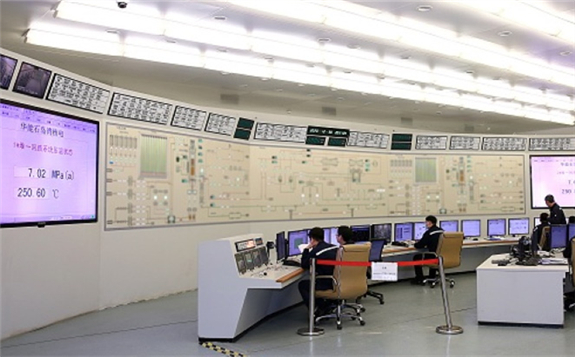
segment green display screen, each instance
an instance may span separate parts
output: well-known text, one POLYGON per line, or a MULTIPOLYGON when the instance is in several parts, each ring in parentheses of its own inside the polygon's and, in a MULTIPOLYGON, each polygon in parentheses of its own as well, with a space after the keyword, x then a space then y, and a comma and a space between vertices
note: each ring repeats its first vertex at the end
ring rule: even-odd
POLYGON ((326 138, 325 137, 313 136, 307 136, 306 139, 306 144, 309 145, 317 145, 321 146, 325 145, 326 138))

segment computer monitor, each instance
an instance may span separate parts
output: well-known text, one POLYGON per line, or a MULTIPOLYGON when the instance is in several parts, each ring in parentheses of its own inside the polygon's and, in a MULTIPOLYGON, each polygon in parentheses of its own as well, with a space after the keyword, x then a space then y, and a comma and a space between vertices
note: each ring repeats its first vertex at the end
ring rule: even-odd
POLYGON ((464 234, 464 237, 468 238, 469 237, 480 237, 481 235, 481 222, 478 218, 477 220, 462 220, 461 222, 462 230, 464 234))
POLYGON ((286 258, 287 254, 286 255, 287 247, 287 242, 285 237, 285 233, 286 232, 282 231, 276 234, 276 238, 275 245, 277 257, 277 262, 283 261, 286 258))
POLYGON ((413 223, 396 223, 395 226, 395 233, 394 240, 398 242, 405 241, 413 240, 413 223))
POLYGON ((261 266, 262 265, 262 261, 261 256, 259 250, 251 250, 253 262, 254 264, 254 268, 257 268, 261 266))
POLYGON ((492 236, 504 236, 506 233, 506 219, 488 219, 487 222, 487 235, 491 237, 492 236))
POLYGON ((575 237, 575 223, 570 223, 572 224, 568 224, 568 239, 575 237))
POLYGON ((370 262, 379 261, 381 261, 381 256, 383 248, 387 240, 383 239, 376 239, 378 240, 373 240, 371 241, 371 245, 369 259, 370 262))
POLYGON ((567 243, 568 237, 567 239, 568 231, 568 226, 563 224, 559 225, 551 225, 549 237, 550 241, 550 248, 553 249, 565 248, 567 243))
POLYGON ((249 270, 253 270, 254 268, 254 263, 252 253, 251 251, 247 251, 243 253, 244 255, 245 264, 248 271, 249 270))
POLYGON ((243 253, 237 253, 236 252, 235 257, 237 268, 239 273, 242 274, 246 272, 246 266, 245 262, 244 255, 243 253))
POLYGON ((304 229, 304 230, 293 231, 289 231, 287 239, 288 243, 288 256, 293 256, 301 254, 299 247, 300 244, 309 243, 308 230, 304 229))
POLYGON ((391 241, 392 235, 392 224, 390 223, 384 223, 380 224, 375 224, 371 225, 371 235, 372 239, 384 239, 388 241, 388 242, 391 241))
POLYGON ((338 227, 327 227, 322 229, 324 229, 324 240, 328 243, 335 245, 338 245, 337 238, 338 227))
POLYGON ((440 223, 439 225, 442 230, 446 232, 458 232, 459 230, 459 221, 457 220, 448 220, 444 221, 440 221, 440 223))
POLYGON ((538 217, 534 217, 534 227, 539 225, 541 222, 540 223, 540 218, 538 217))
POLYGON ((350 227, 353 233, 353 235, 354 241, 358 242, 369 241, 370 237, 370 225, 353 225, 350 227))
POLYGON ((423 235, 427 230, 428 229, 425 222, 415 222, 413 223, 414 231, 413 229, 414 235, 413 239, 416 240, 416 241, 421 239, 423 235))
POLYGON ((262 265, 268 265, 269 261, 269 258, 268 253, 266 249, 266 247, 259 247, 258 249, 260 256, 262 265))
POLYGON ((529 234, 530 230, 529 229, 529 220, 528 216, 523 218, 512 218, 508 219, 508 230, 509 234, 514 236, 517 235, 525 235, 529 234))

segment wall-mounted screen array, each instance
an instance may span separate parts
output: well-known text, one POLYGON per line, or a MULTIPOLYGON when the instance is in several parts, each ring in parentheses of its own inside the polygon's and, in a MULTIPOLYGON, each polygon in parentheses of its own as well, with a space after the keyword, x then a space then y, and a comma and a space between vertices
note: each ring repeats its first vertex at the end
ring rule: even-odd
POLYGON ((1 153, 0 170, 2 178, 0 212, 0 223, 2 227, 26 225, 34 225, 93 222, 97 221, 97 187, 99 126, 97 122, 21 104, 7 101, 0 101, 1 123, 1 153))
POLYGON ((392 224, 390 223, 383 223, 381 224, 375 224, 371 225, 371 235, 372 239, 384 239, 388 241, 391 241, 392 237, 392 224))
POLYGON ((24 62, 21 66, 13 90, 15 92, 39 98, 43 98, 47 88, 52 71, 28 63, 24 62))
POLYGON ((481 221, 477 219, 478 220, 462 220, 461 223, 462 228, 461 228, 464 234, 464 237, 468 238, 469 237, 480 237, 481 235, 481 221))
POLYGON ((547 208, 544 199, 546 195, 551 194, 554 196, 556 202, 564 208, 575 208, 575 155, 568 156, 566 155, 555 155, 553 156, 530 156, 530 180, 531 204, 533 209, 543 208, 547 208))
POLYGON ((396 223, 395 226, 395 231, 394 240, 398 242, 404 241, 408 241, 413 240, 413 223, 396 223))
POLYGON ((506 219, 488 219, 487 222, 487 235, 491 237, 494 236, 504 236, 506 233, 506 219))
POLYGON ((456 220, 448 220, 446 221, 440 221, 439 225, 443 231, 448 232, 458 232, 459 230, 459 222, 456 220))
POLYGON ((414 235, 413 239, 416 240, 420 240, 423 236, 423 235, 427 230, 428 229, 425 222, 415 222, 413 223, 414 231, 413 229, 414 235))
POLYGON ((308 230, 303 230, 293 231, 289 231, 287 239, 288 241, 288 256, 293 256, 301 254, 299 247, 299 245, 309 242, 308 234, 308 230))
POLYGON ((13 58, 4 55, 0 55, 0 89, 8 89, 12 79, 17 64, 17 60, 13 58))
POLYGON ((529 224, 529 219, 530 218, 527 217, 523 218, 512 218, 508 219, 508 233, 511 235, 526 235, 530 233, 529 224))

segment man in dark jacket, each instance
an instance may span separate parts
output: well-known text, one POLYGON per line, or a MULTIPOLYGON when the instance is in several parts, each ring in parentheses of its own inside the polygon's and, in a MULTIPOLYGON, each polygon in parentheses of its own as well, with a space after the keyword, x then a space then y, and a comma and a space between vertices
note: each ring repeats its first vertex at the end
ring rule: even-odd
MULTIPOLYGON (((540 214, 539 221, 540 219, 540 224, 536 226, 535 227, 532 233, 532 238, 536 241, 532 243, 539 245, 539 242, 541 242, 541 238, 543 233, 544 228, 549 226, 549 215, 545 212, 544 212, 540 214)), ((542 250, 550 251, 550 239, 547 239, 544 247, 541 247, 542 250)), ((534 245, 533 248, 537 248, 534 245)))
POLYGON ((564 213, 560 206, 555 202, 554 197, 554 196, 550 194, 546 196, 545 197, 545 202, 547 206, 548 206, 550 211, 549 218, 548 220, 550 224, 566 224, 566 218, 564 213))
MULTIPOLYGON (((444 232, 441 228, 437 226, 437 217, 430 215, 425 218, 427 230, 419 241, 415 243, 414 247, 418 249, 426 249, 430 252, 436 252, 441 234, 444 232)), ((412 284, 422 284, 424 280, 423 270, 423 266, 417 264, 414 268, 416 277, 412 282, 412 284)), ((414 255, 413 260, 431 259, 435 258, 435 255, 429 254, 422 253, 414 255)), ((437 273, 437 269, 429 268, 429 278, 434 279, 437 273)))
MULTIPOLYGON (((310 269, 310 260, 313 258, 325 260, 336 260, 338 247, 330 244, 324 241, 324 229, 317 227, 311 229, 309 233, 310 243, 302 252, 301 267, 305 269, 310 269)), ((330 276, 330 279, 317 279, 315 289, 318 290, 328 290, 333 289, 333 285, 331 277, 333 274, 334 267, 326 265, 316 265, 316 275, 321 275, 330 276)), ((309 307, 310 289, 310 280, 301 280, 298 285, 299 291, 304 303, 309 307)), ((324 299, 316 299, 315 304, 319 315, 329 308, 329 302, 324 299)))

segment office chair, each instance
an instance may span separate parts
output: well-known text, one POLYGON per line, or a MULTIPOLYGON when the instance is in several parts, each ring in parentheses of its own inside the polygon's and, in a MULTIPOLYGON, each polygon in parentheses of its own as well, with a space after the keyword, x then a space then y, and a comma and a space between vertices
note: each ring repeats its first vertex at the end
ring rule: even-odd
POLYGON ((543 228, 541 235, 539 238, 538 247, 542 250, 550 251, 550 243, 548 247, 547 244, 551 226, 547 226, 543 228))
MULTIPOLYGON (((434 255, 443 257, 443 268, 446 269, 455 268, 461 265, 461 254, 464 236, 463 232, 444 232, 440 237, 436 254, 434 255)), ((423 285, 429 283, 431 288, 434 288, 440 281, 439 272, 434 279, 426 279, 423 281, 423 285)), ((450 278, 445 278, 451 288, 453 288, 455 284, 454 280, 450 278)), ((430 268, 438 269, 439 268, 437 264, 433 265, 430 265, 430 268)), ((431 255, 435 253, 427 253, 431 255)))
MULTIPOLYGON (((345 300, 354 299, 367 293, 367 281, 366 277, 367 271, 367 266, 335 266, 333 276, 319 276, 316 278, 332 278, 333 282, 333 289, 329 290, 315 291, 315 297, 324 299, 335 300, 337 305, 334 313, 329 314, 317 317, 316 322, 329 318, 336 318, 336 325, 338 330, 342 328, 342 317, 348 317, 354 320, 358 320, 362 326, 366 324, 356 307, 346 304, 345 300), (344 312, 344 308, 351 308, 351 312, 344 312)), ((358 244, 344 245, 339 248, 336 260, 340 261, 355 262, 368 262, 371 245, 369 242, 365 244, 358 244)))
MULTIPOLYGON (((382 252, 385 246, 386 240, 382 239, 382 240, 371 240, 371 246, 369 260, 371 262, 380 262, 381 260, 382 252)), ((373 291, 368 288, 367 292, 362 297, 370 296, 378 299, 380 304, 383 305, 384 303, 384 294, 374 291, 373 291)), ((367 279, 371 278, 371 268, 368 268, 367 273, 367 279)), ((356 300, 358 304, 361 297, 356 300)), ((362 307, 362 312, 365 311, 362 307)))

